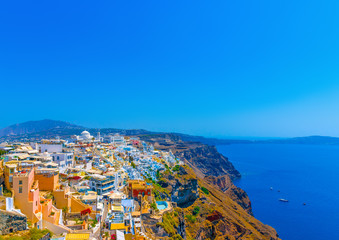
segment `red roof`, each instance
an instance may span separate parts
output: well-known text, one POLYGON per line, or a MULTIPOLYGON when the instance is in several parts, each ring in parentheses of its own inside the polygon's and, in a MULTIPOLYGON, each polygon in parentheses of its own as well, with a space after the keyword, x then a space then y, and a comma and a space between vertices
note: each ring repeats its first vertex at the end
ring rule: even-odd
POLYGON ((73 177, 69 177, 69 179, 78 180, 82 179, 81 178, 80 176, 71 176, 73 177))

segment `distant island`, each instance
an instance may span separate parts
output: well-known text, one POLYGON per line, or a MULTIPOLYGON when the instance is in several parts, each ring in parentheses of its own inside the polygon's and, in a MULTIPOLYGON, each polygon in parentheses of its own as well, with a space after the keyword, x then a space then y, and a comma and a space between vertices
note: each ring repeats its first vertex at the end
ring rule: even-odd
POLYGON ((273 144, 305 144, 328 145, 339 145, 339 137, 323 136, 310 136, 287 138, 257 140, 235 139, 229 139, 211 138, 180 133, 155 132, 142 129, 127 129, 105 128, 89 128, 62 121, 46 119, 45 120, 31 121, 16 124, 0 129, 0 140, 4 141, 8 140, 39 139, 52 136, 67 137, 80 133, 85 130, 93 132, 108 133, 117 133, 125 135, 145 135, 172 134, 173 136, 177 136, 184 141, 197 142, 213 146, 217 145, 238 144, 258 144, 256 143, 264 144, 268 143, 273 144))

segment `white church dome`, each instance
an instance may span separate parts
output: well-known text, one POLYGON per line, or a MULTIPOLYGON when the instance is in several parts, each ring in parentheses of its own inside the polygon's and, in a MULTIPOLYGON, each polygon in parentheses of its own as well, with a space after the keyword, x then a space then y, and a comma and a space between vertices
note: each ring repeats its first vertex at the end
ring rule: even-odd
POLYGON ((84 131, 81 133, 81 137, 84 139, 90 139, 91 137, 90 133, 88 131, 84 131))

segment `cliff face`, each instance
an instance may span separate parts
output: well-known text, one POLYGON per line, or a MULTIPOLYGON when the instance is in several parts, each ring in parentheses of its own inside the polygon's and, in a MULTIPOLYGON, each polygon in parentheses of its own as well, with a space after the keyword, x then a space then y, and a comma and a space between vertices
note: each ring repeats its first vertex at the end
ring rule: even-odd
POLYGON ((183 183, 179 181, 176 181, 176 183, 172 188, 171 196, 172 200, 172 201, 176 202, 179 207, 183 207, 191 205, 199 196, 198 186, 197 179, 188 179, 183 183))
POLYGON ((272 228, 255 219, 251 214, 251 206, 248 198, 245 192, 235 187, 228 176, 214 177, 207 177, 201 178, 196 175, 192 168, 188 166, 183 166, 178 172, 165 173, 161 175, 161 181, 166 183, 162 186, 167 186, 166 189, 172 196, 172 201, 177 203, 180 208, 174 209, 174 213, 168 213, 157 226, 158 228, 153 230, 153 234, 159 238, 165 236, 167 231, 169 239, 180 239, 175 237, 178 233, 182 238, 191 239, 255 239, 260 240, 265 239, 269 240, 278 239, 276 231, 272 228))
MULTIPOLYGON (((141 136, 142 139, 151 143, 158 149, 165 150, 170 150, 177 156, 187 164, 183 170, 182 166, 178 172, 164 175, 162 179, 162 184, 172 196, 172 201, 177 202, 180 210, 174 210, 178 212, 183 212, 184 216, 185 235, 186 239, 261 239, 274 240, 279 239, 275 230, 271 227, 262 223, 253 217, 252 212, 251 203, 245 191, 237 187, 233 184, 232 179, 240 177, 240 174, 228 160, 228 159, 219 153, 215 147, 193 142, 184 142, 180 137, 169 134, 161 134, 159 135, 153 135, 141 136)), ((163 225, 169 228, 169 220, 163 221, 163 225)), ((183 227, 180 231, 180 236, 183 236, 183 227)), ((174 235, 169 234, 169 237, 176 239, 174 235)), ((178 229, 176 225, 172 225, 173 228, 178 229)), ((179 213, 174 213, 172 217, 179 213)))
POLYGON ((186 230, 185 217, 183 212, 182 211, 178 213, 178 217, 179 223, 177 229, 178 234, 184 239, 186 239, 186 230))
POLYGON ((225 175, 223 176, 217 177, 211 176, 207 176, 203 179, 216 188, 223 192, 239 205, 248 213, 252 215, 253 215, 252 210, 251 202, 246 192, 243 190, 235 186, 231 180, 229 176, 225 175))
POLYGON ((197 168, 203 174, 209 176, 220 176, 227 175, 233 179, 241 176, 239 172, 235 169, 232 163, 224 156, 217 151, 216 147, 212 146, 204 145, 201 144, 200 146, 196 146, 182 151, 176 151, 175 155, 181 159, 186 159, 193 168, 197 168))
POLYGON ((191 167, 196 171, 198 175, 203 176, 208 175, 215 176, 219 176, 228 175, 232 179, 241 177, 240 173, 236 170, 231 162, 224 156, 218 152, 215 146, 211 146, 207 145, 197 142, 187 142, 182 140, 179 135, 171 134, 151 134, 147 135, 138 135, 139 138, 153 144, 155 148, 162 150, 171 150, 173 154, 183 160, 191 167))

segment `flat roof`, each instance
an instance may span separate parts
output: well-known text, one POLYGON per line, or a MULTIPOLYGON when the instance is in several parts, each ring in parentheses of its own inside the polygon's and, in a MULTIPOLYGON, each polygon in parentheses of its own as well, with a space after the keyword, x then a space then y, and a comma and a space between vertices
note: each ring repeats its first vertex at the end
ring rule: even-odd
POLYGON ((76 240, 86 240, 90 238, 90 234, 88 233, 68 233, 66 236, 66 240, 71 240, 69 239, 76 240))
POLYGON ((113 230, 126 229, 126 227, 124 223, 111 223, 110 228, 110 230, 113 230))
POLYGON ((123 209, 121 205, 119 206, 112 206, 112 210, 115 211, 123 211, 123 209))

